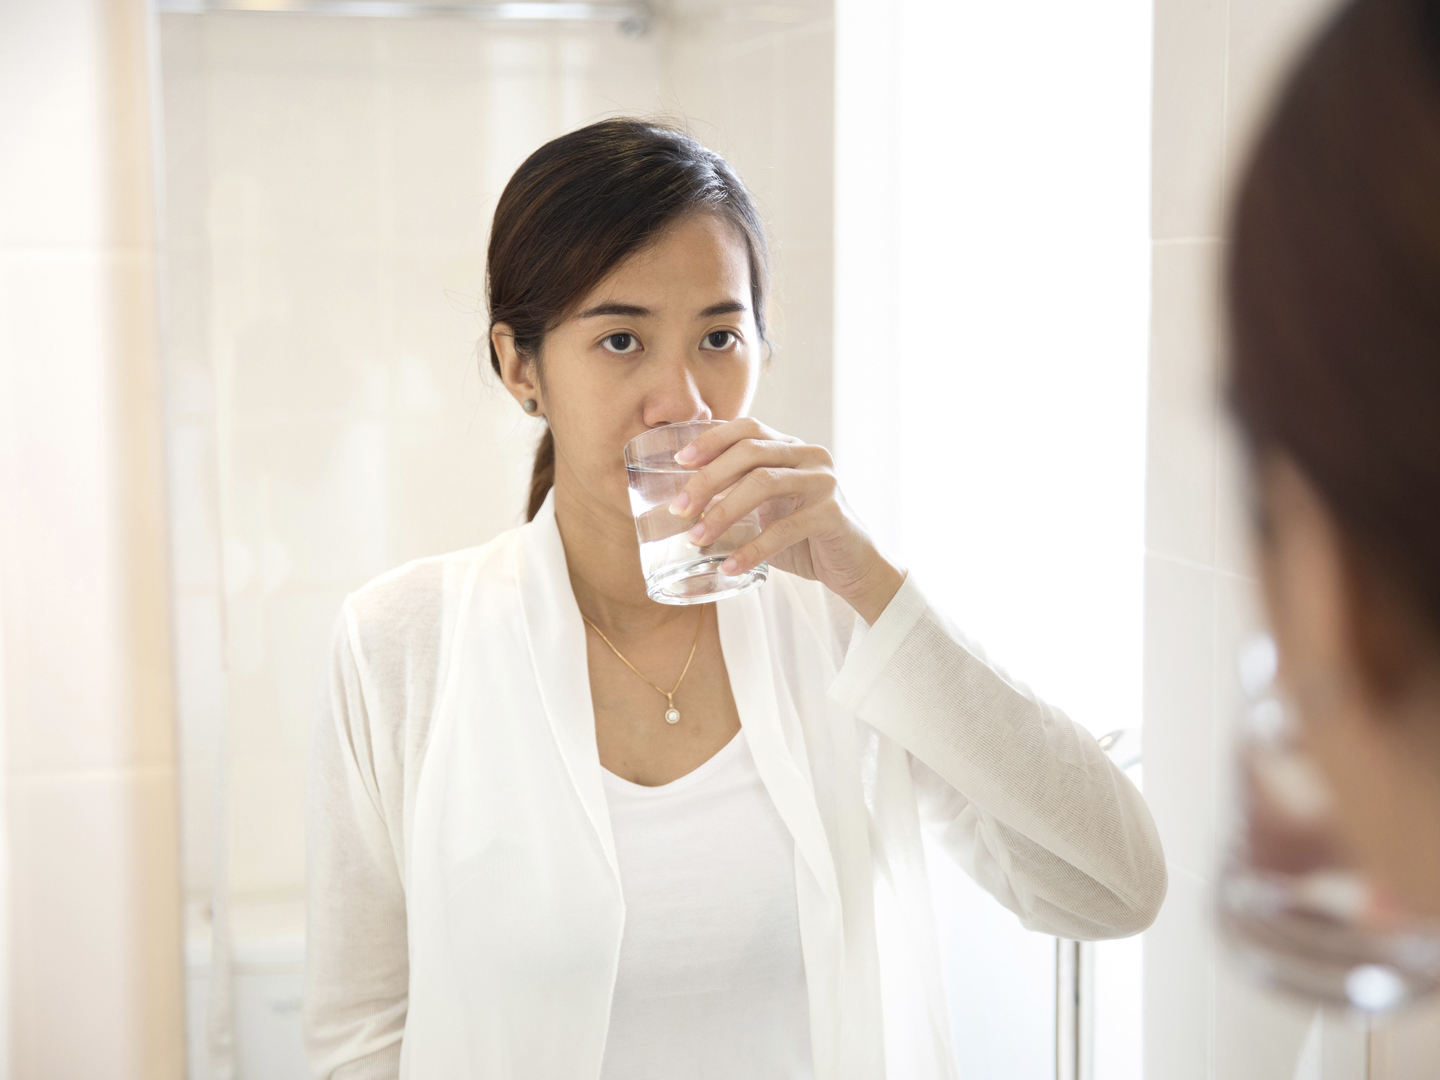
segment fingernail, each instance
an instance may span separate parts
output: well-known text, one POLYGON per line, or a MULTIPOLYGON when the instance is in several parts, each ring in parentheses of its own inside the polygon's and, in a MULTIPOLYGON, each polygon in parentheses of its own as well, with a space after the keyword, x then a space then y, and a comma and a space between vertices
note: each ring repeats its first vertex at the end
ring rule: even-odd
POLYGON ((687 534, 690 539, 694 541, 698 541, 704 536, 706 529, 705 523, 701 522, 693 527, 687 534))
POLYGON ((728 558, 721 566, 721 571, 728 575, 734 574, 738 569, 738 562, 733 558, 728 558))
POLYGON ((682 492, 668 507, 670 513, 677 516, 683 516, 689 507, 690 503, 688 493, 682 492))
POLYGON ((682 464, 688 464, 694 461, 697 457, 698 453, 693 444, 686 446, 674 455, 676 462, 682 464))

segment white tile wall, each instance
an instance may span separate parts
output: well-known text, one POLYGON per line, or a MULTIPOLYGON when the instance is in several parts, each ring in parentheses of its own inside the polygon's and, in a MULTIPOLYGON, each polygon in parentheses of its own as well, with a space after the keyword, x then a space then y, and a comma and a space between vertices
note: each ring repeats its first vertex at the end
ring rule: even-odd
POLYGON ((0 894, 0 1071, 10 1076, 178 1080, 182 1069, 177 799, 157 343, 148 6, 138 0, 59 0, 43 4, 5 4, 0 15, 0 411, 0 739, 3 744, 3 885, 0 894))
POLYGON ((1196 878, 1209 878, 1215 841, 1213 794, 1215 785, 1214 716, 1215 583, 1213 571, 1151 553, 1147 556, 1143 711, 1146 797, 1156 821, 1169 863, 1196 878))
POLYGON ((1211 239, 1156 242, 1152 258, 1152 310, 1166 314, 1152 320, 1148 415, 1146 544, 1150 551, 1204 565, 1213 561, 1215 537, 1217 358, 1219 320, 1215 300, 1219 261, 1219 241, 1211 239))

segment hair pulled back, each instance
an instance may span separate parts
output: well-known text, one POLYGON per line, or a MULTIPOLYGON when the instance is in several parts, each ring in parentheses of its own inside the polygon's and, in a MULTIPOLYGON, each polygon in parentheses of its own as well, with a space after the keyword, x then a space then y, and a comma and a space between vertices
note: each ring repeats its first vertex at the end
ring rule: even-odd
POLYGON ((1302 468, 1360 551, 1440 633, 1440 3, 1435 0, 1359 0, 1340 12, 1294 71, 1252 155, 1236 204, 1228 271, 1231 401, 1255 451, 1280 450, 1302 468))
MULTIPOLYGON (((765 339, 765 302, 768 286, 768 257, 761 218, 748 191, 729 164, 685 133, 628 117, 601 121, 556 138, 533 153, 510 178, 496 207, 487 254, 487 299, 491 329, 500 322, 510 326, 517 351, 539 368, 545 335, 573 312, 587 294, 621 262, 659 238, 668 228, 696 212, 714 212, 735 226, 745 239, 749 257, 752 307, 759 337, 765 339)), ((554 482, 555 443, 548 425, 537 450, 527 508, 527 521, 534 518, 554 482)), ((492 366, 499 375, 499 358, 491 339, 488 346, 492 366)))

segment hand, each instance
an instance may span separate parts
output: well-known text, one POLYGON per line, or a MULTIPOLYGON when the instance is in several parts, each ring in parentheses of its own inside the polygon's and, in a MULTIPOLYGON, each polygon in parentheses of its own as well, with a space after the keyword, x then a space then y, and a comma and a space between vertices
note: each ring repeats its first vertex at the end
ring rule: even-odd
POLYGON ((747 417, 708 429, 676 455, 677 463, 698 470, 668 509, 681 518, 700 518, 689 534, 690 540, 703 548, 752 511, 759 509, 762 533, 736 550, 721 568, 727 573, 741 573, 764 561, 799 576, 821 581, 873 625, 903 581, 904 574, 884 559, 844 500, 834 473, 832 456, 826 449, 774 431, 747 417))

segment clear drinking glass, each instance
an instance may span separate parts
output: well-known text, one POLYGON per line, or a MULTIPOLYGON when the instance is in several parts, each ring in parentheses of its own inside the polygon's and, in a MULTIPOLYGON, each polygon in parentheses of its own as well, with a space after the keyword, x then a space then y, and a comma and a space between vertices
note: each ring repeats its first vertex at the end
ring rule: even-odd
MULTIPOLYGON (((648 595, 657 602, 676 605, 706 603, 734 596, 765 582, 769 572, 766 562, 737 575, 725 575, 719 567, 734 551, 760 534, 762 527, 758 510, 741 518, 711 544, 699 548, 687 535, 698 519, 683 518, 670 513, 668 506, 685 487, 694 471, 676 463, 674 455, 710 427, 723 422, 702 420, 659 426, 632 439, 624 448, 631 504, 640 545, 640 557, 648 595)), ((724 491, 711 499, 711 506, 725 495, 724 491)))
POLYGON ((1237 739, 1237 817, 1220 872, 1217 900, 1219 926, 1240 969, 1263 984, 1326 1003, 1370 1014, 1385 1014, 1440 989, 1440 924, 1412 916, 1381 892, 1348 860, 1336 836, 1330 793, 1321 774, 1300 746, 1296 719, 1274 685, 1275 647, 1267 637, 1249 645, 1242 656, 1241 673, 1248 700, 1237 739))

